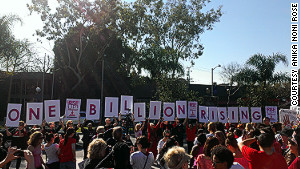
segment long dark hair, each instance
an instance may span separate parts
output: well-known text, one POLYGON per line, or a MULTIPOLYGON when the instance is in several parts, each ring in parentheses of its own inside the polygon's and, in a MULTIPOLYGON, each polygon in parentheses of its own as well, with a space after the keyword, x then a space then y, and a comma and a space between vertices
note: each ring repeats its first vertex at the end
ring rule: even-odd
POLYGON ((69 136, 75 132, 74 128, 70 127, 69 127, 66 132, 65 137, 64 135, 64 140, 63 144, 66 145, 68 141, 69 136))

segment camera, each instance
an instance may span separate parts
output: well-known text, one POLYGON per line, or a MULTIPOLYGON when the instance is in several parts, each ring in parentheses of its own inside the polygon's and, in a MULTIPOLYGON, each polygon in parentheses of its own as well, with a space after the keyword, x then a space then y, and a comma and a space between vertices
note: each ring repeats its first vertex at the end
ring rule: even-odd
POLYGON ((22 150, 16 150, 18 151, 13 154, 16 156, 24 157, 24 151, 22 150))

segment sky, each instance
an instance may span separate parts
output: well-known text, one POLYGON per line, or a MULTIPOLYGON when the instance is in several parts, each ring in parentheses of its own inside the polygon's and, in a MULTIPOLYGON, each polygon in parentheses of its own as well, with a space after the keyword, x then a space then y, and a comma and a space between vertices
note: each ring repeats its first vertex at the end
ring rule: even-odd
MULTIPOLYGON (((204 32, 201 36, 201 42, 204 47, 203 55, 196 60, 194 60, 195 64, 191 69, 191 83, 204 84, 211 84, 211 68, 215 67, 219 64, 222 66, 227 65, 232 62, 236 62, 242 65, 246 62, 248 58, 255 54, 260 53, 266 55, 271 55, 278 52, 287 56, 289 62, 289 66, 285 66, 281 63, 276 69, 276 71, 286 72, 290 72, 290 44, 291 46, 290 37, 290 17, 291 11, 290 6, 292 2, 298 2, 295 0, 246 0, 213 0, 206 8, 216 8, 221 5, 223 6, 222 10, 223 14, 218 23, 214 24, 214 30, 204 32)), ((14 35, 19 39, 27 38, 34 44, 41 57, 46 53, 54 57, 52 49, 54 43, 44 40, 42 44, 36 42, 37 37, 33 35, 36 29, 41 29, 43 25, 38 15, 29 15, 29 11, 26 6, 32 0, 0 0, 0 16, 11 14, 18 14, 23 20, 23 24, 15 24, 13 31, 14 35)), ((221 68, 217 67, 214 71, 214 81, 218 84, 225 82, 220 75, 221 68)), ((181 61, 185 67, 190 67, 189 61, 181 61)), ((50 2, 55 0, 48 0, 50 2)))

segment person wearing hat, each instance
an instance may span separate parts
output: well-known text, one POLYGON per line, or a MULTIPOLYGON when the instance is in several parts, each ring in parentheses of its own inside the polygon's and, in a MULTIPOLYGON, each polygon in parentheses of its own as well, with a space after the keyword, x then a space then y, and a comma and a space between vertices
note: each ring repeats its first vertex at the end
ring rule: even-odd
POLYGON ((88 158, 87 157, 87 149, 89 145, 89 144, 92 140, 93 136, 96 135, 96 131, 91 127, 93 127, 92 123, 88 123, 87 128, 88 129, 83 128, 86 126, 87 121, 85 118, 85 120, 81 127, 81 131, 83 135, 82 139, 83 143, 84 155, 84 159, 88 158))
POLYGON ((164 159, 169 169, 188 169, 189 160, 193 157, 192 156, 186 153, 184 148, 176 146, 170 148, 164 156, 164 159))
POLYGON ((280 140, 279 142, 281 143, 281 147, 283 155, 284 156, 289 152, 288 145, 288 138, 291 138, 293 133, 293 130, 287 127, 285 127, 280 133, 280 140))

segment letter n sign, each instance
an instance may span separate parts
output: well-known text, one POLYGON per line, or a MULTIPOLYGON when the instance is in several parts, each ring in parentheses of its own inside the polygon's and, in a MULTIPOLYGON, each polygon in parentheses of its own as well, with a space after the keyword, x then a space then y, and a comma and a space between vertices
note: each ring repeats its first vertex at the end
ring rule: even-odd
POLYGON ((41 125, 43 120, 43 103, 27 103, 26 119, 26 123, 29 125, 41 125))

